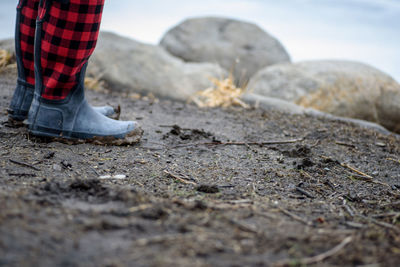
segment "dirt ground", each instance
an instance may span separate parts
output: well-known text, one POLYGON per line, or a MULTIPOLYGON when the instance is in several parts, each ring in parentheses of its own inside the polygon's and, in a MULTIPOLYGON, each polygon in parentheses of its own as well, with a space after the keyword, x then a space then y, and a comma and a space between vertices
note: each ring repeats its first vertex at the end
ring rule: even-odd
POLYGON ((90 91, 88 97, 93 105, 120 104, 122 108, 122 119, 133 119, 140 122, 145 132, 142 143, 129 147, 103 146, 88 144, 71 145, 38 139, 28 135, 25 127, 15 128, 7 123, 6 110, 14 88, 15 73, 3 72, 0 77, 0 266, 309 266, 400 266, 400 143, 398 137, 385 135, 347 123, 304 116, 293 116, 256 109, 245 110, 237 108, 202 110, 193 105, 163 100, 159 102, 147 99, 133 100, 117 94, 111 95, 90 91))

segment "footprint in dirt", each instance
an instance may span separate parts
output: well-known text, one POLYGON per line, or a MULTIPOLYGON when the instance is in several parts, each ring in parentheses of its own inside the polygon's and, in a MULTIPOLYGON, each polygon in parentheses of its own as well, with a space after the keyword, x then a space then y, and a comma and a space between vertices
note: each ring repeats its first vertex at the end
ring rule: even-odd
POLYGON ((307 146, 303 145, 296 145, 295 149, 289 150, 281 151, 283 155, 293 158, 302 158, 301 163, 297 165, 297 169, 305 169, 314 166, 315 164, 312 160, 311 154, 312 154, 311 148, 307 146))
POLYGON ((164 134, 162 139, 164 140, 172 138, 178 138, 185 141, 188 140, 192 140, 211 139, 215 139, 212 133, 207 132, 202 129, 193 129, 181 128, 181 127, 177 125, 173 125, 171 130, 168 133, 164 134))

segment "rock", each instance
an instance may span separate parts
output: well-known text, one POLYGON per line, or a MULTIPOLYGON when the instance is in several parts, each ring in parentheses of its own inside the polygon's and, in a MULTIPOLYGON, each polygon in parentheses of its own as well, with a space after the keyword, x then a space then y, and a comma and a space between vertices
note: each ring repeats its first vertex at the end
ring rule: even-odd
POLYGON ((100 76, 108 83, 117 89, 139 93, 153 93, 155 96, 180 100, 186 100, 196 92, 200 90, 204 90, 212 85, 209 77, 219 77, 227 74, 222 68, 215 64, 207 63, 186 63, 165 51, 162 47, 145 44, 107 32, 101 32, 99 39, 98 44, 89 64, 88 72, 95 76, 100 76))
POLYGON ((185 20, 180 24, 168 31, 162 39, 160 45, 173 55, 190 62, 217 62, 228 71, 234 68, 234 75, 237 80, 246 81, 259 70, 267 66, 279 63, 290 62, 290 57, 280 42, 276 39, 254 24, 232 19, 213 17, 198 18, 185 20))
POLYGON ((59 172, 63 171, 62 170, 62 166, 58 164, 53 164, 53 170, 59 172))
POLYGON ((288 101, 276 98, 263 96, 251 93, 243 95, 242 99, 247 103, 253 106, 258 107, 264 110, 269 111, 277 111, 292 115, 304 115, 326 119, 334 121, 339 121, 353 124, 366 129, 371 129, 384 134, 392 134, 388 130, 381 126, 375 123, 363 120, 336 116, 320 111, 316 110, 312 108, 305 108, 288 101))
POLYGON ((9 39, 0 40, 0 49, 3 49, 9 52, 14 54, 15 52, 15 42, 13 38, 9 39))
POLYGON ((309 61, 292 64, 281 64, 265 68, 256 74, 249 83, 249 90, 259 95, 286 100, 304 107, 318 110, 338 116, 359 119, 381 124, 388 129, 400 133, 400 85, 391 77, 372 67, 361 63, 345 61, 309 61))
POLYGON ((293 114, 304 114, 306 109, 302 107, 295 104, 294 103, 277 98, 268 97, 256 94, 250 93, 248 93, 244 95, 243 94, 242 98, 245 102, 250 104, 254 106, 262 108, 264 110, 272 110, 293 114))
POLYGON ((105 180, 106 179, 112 179, 119 180, 126 179, 127 177, 127 176, 123 174, 120 174, 116 175, 104 175, 99 177, 99 179, 105 180))

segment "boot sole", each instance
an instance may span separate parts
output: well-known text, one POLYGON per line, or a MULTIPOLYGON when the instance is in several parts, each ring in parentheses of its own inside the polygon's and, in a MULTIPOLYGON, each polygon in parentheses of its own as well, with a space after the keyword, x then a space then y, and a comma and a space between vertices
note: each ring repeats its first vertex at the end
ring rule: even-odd
POLYGON ((24 120, 16 119, 14 117, 10 116, 9 115, 7 125, 10 127, 15 128, 19 128, 24 127, 27 125, 24 122, 24 120))
MULTIPOLYGON (((29 130, 29 133, 36 137, 46 139, 46 141, 54 141, 62 143, 71 144, 80 144, 89 143, 97 145, 114 145, 121 146, 132 145, 140 142, 141 138, 143 134, 143 130, 139 127, 136 127, 133 131, 129 132, 123 136, 119 137, 113 136, 98 136, 88 135, 87 139, 82 137, 83 134, 79 134, 81 137, 73 137, 73 133, 67 134, 72 136, 63 136, 62 132, 58 134, 56 133, 51 133, 50 129, 42 131, 38 130, 29 130)), ((54 130, 51 131, 54 132, 54 130)))
POLYGON ((27 120, 28 112, 22 111, 24 112, 18 111, 16 111, 11 109, 7 109, 7 111, 9 119, 10 120, 17 122, 19 121, 20 122, 24 121, 26 118, 27 120))

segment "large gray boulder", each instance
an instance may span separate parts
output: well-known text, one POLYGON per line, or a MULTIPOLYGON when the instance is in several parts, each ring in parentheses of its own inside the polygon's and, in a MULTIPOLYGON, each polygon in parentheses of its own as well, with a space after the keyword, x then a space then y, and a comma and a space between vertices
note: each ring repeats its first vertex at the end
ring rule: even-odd
POLYGON ((290 57, 280 42, 256 25, 249 23, 232 19, 213 17, 205 17, 185 20, 180 24, 168 31, 162 39, 160 45, 173 55, 190 62, 217 62, 227 70, 234 69, 235 79, 245 81, 259 70, 267 66, 284 62, 290 62, 290 57))
POLYGON ((304 107, 315 109, 338 116, 354 118, 378 123, 395 132, 400 132, 400 85, 391 77, 372 67, 361 63, 345 61, 310 61, 293 64, 281 64, 265 68, 256 74, 249 83, 249 89, 256 94, 290 101, 304 107))
POLYGON ((112 33, 106 32, 101 32, 95 52, 91 58, 88 71, 92 76, 100 76, 104 80, 115 88, 121 90, 140 93, 152 93, 156 96, 166 98, 181 100, 186 100, 196 92, 200 90, 204 90, 212 85, 210 78, 226 75, 226 72, 222 68, 215 64, 207 63, 187 63, 171 55, 161 47, 152 45, 144 44, 128 38, 122 37, 112 33))
POLYGON ((14 54, 15 52, 15 42, 13 38, 9 38, 11 39, 6 39, 0 40, 0 49, 3 49, 9 52, 14 54))

